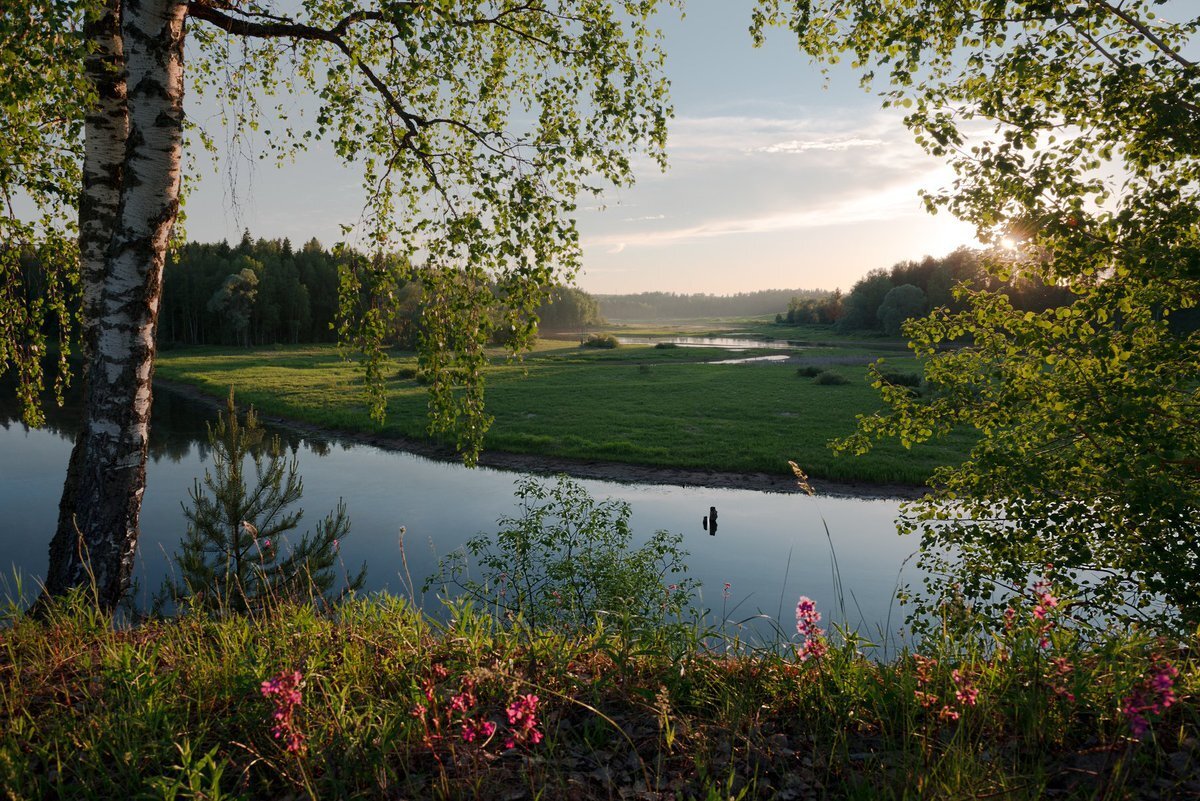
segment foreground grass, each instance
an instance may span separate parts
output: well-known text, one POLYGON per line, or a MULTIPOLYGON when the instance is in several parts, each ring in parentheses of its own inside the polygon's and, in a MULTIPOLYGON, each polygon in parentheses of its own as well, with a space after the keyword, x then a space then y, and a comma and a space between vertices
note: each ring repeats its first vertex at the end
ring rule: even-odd
POLYGON ((922 658, 906 654, 884 664, 865 659, 850 642, 802 663, 788 645, 751 653, 695 624, 624 635, 621 626, 567 634, 500 628, 490 616, 460 606, 446 623, 436 623, 393 596, 348 603, 325 615, 303 606, 219 620, 193 615, 118 629, 82 605, 59 607, 44 624, 18 618, 0 631, 0 796, 7 799, 160 798, 702 798, 1183 798, 1199 793, 1196 689, 1200 678, 1193 651, 1125 634, 1091 645, 1057 628, 1043 648, 1044 623, 1033 618, 998 633, 988 649, 934 643, 922 658), (1169 666, 1174 701, 1137 740, 1120 710, 1169 666), (299 696, 264 696, 263 681, 299 678, 299 696))
MULTIPOLYGON (((960 461, 970 446, 964 436, 909 450, 887 442, 864 457, 838 457, 825 446, 830 439, 852 433, 857 414, 872 414, 881 407, 875 392, 866 382, 866 365, 872 353, 838 345, 805 351, 805 357, 848 379, 845 385, 825 386, 797 376, 794 365, 719 365, 704 363, 732 356, 725 350, 626 346, 610 351, 581 348, 571 342, 544 341, 519 365, 497 357, 487 373, 488 411, 496 418, 484 444, 488 450, 579 459, 596 459, 643 465, 788 475, 788 459, 796 461, 817 479, 914 484, 924 483, 935 466, 960 461)), ((426 394, 416 375, 416 358, 402 355, 387 386, 388 420, 381 428, 370 420, 358 367, 341 359, 334 347, 301 346, 286 348, 221 350, 208 348, 162 353, 157 368, 159 376, 189 383, 219 398, 233 385, 240 399, 264 412, 331 428, 419 439, 426 437, 426 394)), ((917 369, 912 359, 888 357, 898 369, 917 369)), ((775 351, 747 351, 744 356, 769 354, 775 351)))

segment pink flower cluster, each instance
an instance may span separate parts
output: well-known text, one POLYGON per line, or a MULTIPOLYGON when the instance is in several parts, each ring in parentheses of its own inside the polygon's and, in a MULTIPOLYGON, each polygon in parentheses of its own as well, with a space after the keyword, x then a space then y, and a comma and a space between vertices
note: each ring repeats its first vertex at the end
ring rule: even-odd
POLYGON ((1149 716, 1161 714, 1164 710, 1175 704, 1177 699, 1174 689, 1174 682, 1179 673, 1175 667, 1164 661, 1156 660, 1153 668, 1137 689, 1122 701, 1121 710, 1125 716, 1134 737, 1141 738, 1150 728, 1149 716))
POLYGON ((462 716, 461 729, 461 736, 464 741, 470 743, 481 737, 486 740, 492 736, 496 729, 496 725, 489 721, 477 719, 470 714, 477 707, 477 701, 474 691, 474 681, 468 677, 463 683, 461 692, 451 697, 450 709, 452 713, 458 713, 462 716))
POLYGON ((538 696, 531 694, 520 696, 507 707, 507 717, 511 730, 508 738, 505 743, 506 748, 513 748, 519 743, 538 744, 543 738, 543 733, 537 729, 539 722, 537 716, 538 696))
MULTIPOLYGON (((1060 601, 1052 592, 1052 583, 1048 580, 1042 579, 1033 584, 1031 591, 1036 601, 1032 613, 1039 639, 1039 648, 1046 649, 1050 647, 1049 633, 1055 626, 1055 622, 1051 619, 1053 610, 1060 606, 1060 601)), ((1017 614, 1015 610, 1010 607, 1004 614, 1005 622, 1005 630, 1011 630, 1017 614)), ((1052 569, 1052 565, 1046 565, 1047 572, 1052 569)))
POLYGON ((824 657, 828 649, 824 631, 818 624, 821 620, 821 614, 816 609, 815 602, 806 596, 800 596, 796 608, 797 632, 803 637, 804 641, 798 651, 798 656, 801 661, 806 661, 810 659, 817 661, 824 657))
POLYGON ((951 675, 956 688, 956 698, 961 705, 966 706, 975 706, 980 691, 971 683, 970 678, 956 668, 951 675))
POLYGON ((960 719, 962 710, 969 706, 976 706, 980 692, 968 675, 960 669, 951 670, 951 676, 955 689, 956 708, 948 703, 943 703, 938 695, 930 690, 930 686, 935 680, 934 671, 938 663, 936 659, 918 654, 912 654, 918 687, 914 692, 914 698, 925 709, 932 710, 941 705, 937 712, 938 719, 944 721, 956 721, 960 719))
POLYGON ((274 704, 272 734, 275 738, 284 742, 287 751, 293 753, 301 753, 305 750, 304 735, 295 729, 295 712, 302 702, 302 674, 298 671, 281 673, 273 679, 264 680, 261 685, 261 692, 264 697, 273 700, 274 704))
POLYGON ((1051 672, 1048 677, 1049 685, 1054 694, 1068 702, 1074 702, 1077 698, 1069 689, 1068 684, 1074 668, 1067 657, 1059 656, 1050 661, 1051 672))

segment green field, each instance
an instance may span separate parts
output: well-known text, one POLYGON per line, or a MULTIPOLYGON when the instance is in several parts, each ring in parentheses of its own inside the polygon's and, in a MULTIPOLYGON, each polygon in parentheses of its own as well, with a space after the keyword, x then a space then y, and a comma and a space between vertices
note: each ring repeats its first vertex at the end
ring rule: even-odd
MULTIPOLYGON (((573 341, 544 340, 518 364, 497 353, 486 376, 488 410, 496 419, 484 445, 489 450, 668 467, 788 474, 790 458, 818 479, 920 484, 935 466, 962 459, 969 445, 965 436, 910 450, 886 442, 864 457, 836 456, 825 445, 830 439, 852 432, 857 414, 870 414, 881 407, 874 390, 867 384, 865 364, 874 354, 860 347, 836 345, 803 350, 803 358, 819 364, 831 359, 858 359, 860 364, 827 367, 849 379, 849 384, 825 386, 798 375, 795 364, 716 365, 705 362, 779 352, 762 350, 733 354, 726 350, 626 345, 614 350, 581 348, 573 341)), ((189 383, 218 397, 234 387, 240 400, 264 412, 331 428, 413 438, 426 437, 426 390, 412 376, 416 356, 399 353, 387 384, 388 419, 381 427, 370 420, 360 370, 330 346, 299 346, 259 349, 193 349, 161 353, 157 369, 162 378, 189 383)), ((898 352, 887 359, 895 369, 916 371, 916 361, 898 352)))

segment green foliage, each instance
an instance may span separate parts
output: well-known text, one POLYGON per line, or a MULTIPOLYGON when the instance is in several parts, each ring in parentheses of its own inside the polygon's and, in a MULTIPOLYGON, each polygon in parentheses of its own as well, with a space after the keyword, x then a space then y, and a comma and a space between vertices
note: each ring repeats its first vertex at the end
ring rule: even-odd
POLYGON ((843 304, 843 314, 837 324, 837 330, 842 331, 869 329, 879 328, 878 310, 886 296, 892 287, 892 283, 885 270, 873 270, 857 282, 846 297, 843 304))
POLYGON ((1021 309, 994 285, 959 288, 956 305, 904 329, 925 362, 930 396, 916 399, 906 388, 879 386, 890 412, 862 418, 860 434, 843 445, 860 452, 879 436, 914 444, 962 427, 978 432, 979 440, 965 464, 937 471, 933 496, 911 509, 911 524, 922 532, 932 609, 957 588, 991 610, 1044 564, 1079 598, 1079 611, 1168 627, 1200 622, 1200 556, 1196 512, 1200 505, 1200 337, 1193 326, 1174 324, 1196 306, 1200 289, 1200 68, 1192 58, 1200 17, 1179 5, 1160 17, 1156 2, 1054 4, 1024 0, 1004 4, 1002 14, 987 0, 953 4, 763 1, 755 23, 782 22, 796 30, 803 50, 831 61, 848 52, 865 71, 864 82, 886 73, 885 103, 910 109, 906 122, 929 153, 947 157, 958 175, 953 187, 925 195, 929 208, 947 208, 997 247, 983 263, 996 282, 1021 280, 1069 289, 1058 308, 1021 309))
POLYGON ((540 328, 547 331, 575 330, 604 324, 604 319, 595 298, 578 288, 566 286, 556 286, 551 289, 546 299, 536 310, 540 328))
POLYGON ((843 297, 840 289, 814 297, 795 296, 789 302, 786 316, 776 315, 776 322, 791 325, 831 325, 839 321, 844 314, 843 297))
MULTIPOLYGON (((180 575, 163 589, 166 599, 219 613, 255 611, 270 603, 293 601, 334 601, 340 544, 349 535, 350 523, 344 502, 318 523, 313 535, 306 534, 296 543, 287 543, 288 533, 297 528, 303 511, 289 509, 302 498, 303 487, 294 455, 289 461, 277 436, 268 439, 252 408, 240 421, 231 389, 226 410, 210 428, 208 437, 213 466, 189 493, 192 503, 183 507, 189 528, 174 559, 180 575), (246 467, 253 465, 253 476, 247 475, 246 467)), ((337 592, 338 598, 361 588, 365 577, 365 565, 354 578, 343 572, 344 586, 337 592)))
POLYGON ((501 531, 494 535, 480 535, 468 541, 464 548, 441 560, 439 572, 425 581, 425 591, 436 585, 451 586, 496 612, 528 627, 580 632, 598 623, 642 630, 660 627, 691 613, 695 582, 685 577, 687 552, 681 548, 682 536, 658 530, 640 548, 632 548, 633 534, 628 524, 631 513, 629 505, 620 501, 595 501, 579 483, 560 475, 551 484, 527 477, 518 482, 516 496, 521 506, 520 516, 500 518, 501 531), (480 578, 471 578, 472 561, 480 568, 480 578))
POLYGON ((259 280, 252 263, 236 273, 230 274, 211 297, 207 305, 208 310, 220 314, 224 319, 226 325, 233 330, 234 340, 240 344, 249 344, 248 331, 251 318, 251 313, 258 290, 259 280))
POLYGON ((82 29, 90 3, 79 0, 31 0, 0 15, 0 112, 0 196, 6 200, 0 204, 0 377, 13 370, 24 421, 36 425, 44 420, 39 400, 51 340, 58 346, 54 386, 59 402, 69 377, 68 363, 78 307, 79 258, 73 205, 79 193, 83 120, 78 110, 88 107, 93 94, 85 78, 84 62, 86 47, 82 29))
POLYGON ((884 382, 898 386, 914 388, 919 387, 924 379, 921 373, 915 372, 900 371, 881 367, 877 372, 877 377, 884 382))
POLYGON ((675 349, 679 347, 677 343, 671 342, 657 342, 654 347, 659 350, 675 349))
POLYGON ((160 346, 175 343, 193 345, 207 344, 218 345, 233 342, 225 320, 208 308, 209 299, 219 292, 226 277, 249 267, 259 282, 249 313, 245 335, 251 345, 308 342, 328 342, 336 340, 335 321, 337 312, 340 260, 313 239, 296 251, 288 240, 253 240, 247 231, 236 248, 227 243, 205 244, 190 242, 170 253, 164 271, 162 304, 158 332, 160 346))
POLYGON ((220 84, 235 129, 259 123, 255 86, 269 87, 297 75, 322 102, 313 125, 304 129, 282 120, 273 145, 284 155, 316 138, 329 140, 341 159, 361 165, 368 194, 363 223, 374 252, 350 265, 342 283, 341 340, 362 353, 370 402, 382 417, 386 334, 396 313, 397 288, 409 280, 421 284, 424 300, 419 341, 422 368, 429 374, 430 429, 451 435, 469 462, 475 457, 490 422, 483 405, 485 349, 498 329, 514 351, 529 345, 535 332, 534 312, 549 285, 573 275, 581 263, 574 213, 580 197, 633 181, 632 156, 641 152, 662 166, 669 106, 660 50, 651 22, 662 2, 567 1, 550 13, 524 5, 501 12, 484 0, 453 4, 392 4, 366 15, 337 3, 305 1, 300 21, 322 31, 337 30, 337 47, 321 36, 248 39, 196 24, 189 35, 201 45, 191 68, 212 76, 224 75, 227 62, 241 60, 250 79, 243 89, 220 84))
POLYGON ((797 367, 796 375, 802 378, 814 378, 824 372, 824 369, 815 365, 797 367))
POLYGON ((928 310, 925 292, 913 284, 904 284, 892 288, 884 297, 877 311, 879 322, 885 334, 892 336, 899 336, 904 322, 911 318, 919 317, 928 310))
POLYGON ((580 343, 582 347, 606 349, 614 349, 619 347, 619 343, 616 337, 612 335, 602 334, 594 334, 589 336, 580 343))
POLYGON ((850 380, 841 374, 833 371, 824 370, 815 375, 814 384, 825 386, 844 385, 850 384, 850 380))

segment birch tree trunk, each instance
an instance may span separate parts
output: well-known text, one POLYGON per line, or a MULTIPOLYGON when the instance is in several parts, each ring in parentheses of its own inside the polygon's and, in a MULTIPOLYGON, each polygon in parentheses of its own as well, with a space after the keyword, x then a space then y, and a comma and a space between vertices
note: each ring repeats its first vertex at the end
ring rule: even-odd
POLYGON ((89 116, 87 160, 95 169, 85 182, 85 201, 81 206, 81 241, 86 290, 100 288, 85 298, 87 358, 85 416, 65 484, 58 531, 52 540, 46 594, 59 595, 76 586, 93 587, 96 601, 106 610, 115 607, 128 587, 134 563, 145 478, 157 322, 166 249, 178 210, 182 145, 183 52, 186 0, 126 0, 120 3, 120 33, 107 52, 119 53, 123 42, 126 67, 128 123, 120 164, 115 163, 111 148, 120 131, 117 93, 101 95, 100 110, 89 116), (111 185, 119 186, 118 203, 111 207, 111 185), (99 249, 105 233, 112 235, 99 249))
MULTIPOLYGON (((95 105, 85 114, 85 146, 82 190, 79 201, 79 246, 81 265, 83 382, 86 387, 88 366, 96 348, 101 313, 107 248, 116 222, 120 198, 122 169, 128 132, 128 117, 123 40, 121 34, 121 0, 106 0, 99 16, 85 22, 84 35, 93 48, 85 64, 86 74, 95 91, 95 105)), ((60 502, 58 526, 51 542, 47 587, 64 588, 71 585, 65 572, 69 567, 69 553, 75 550, 76 484, 84 459, 87 439, 82 428, 75 441, 60 502)))

